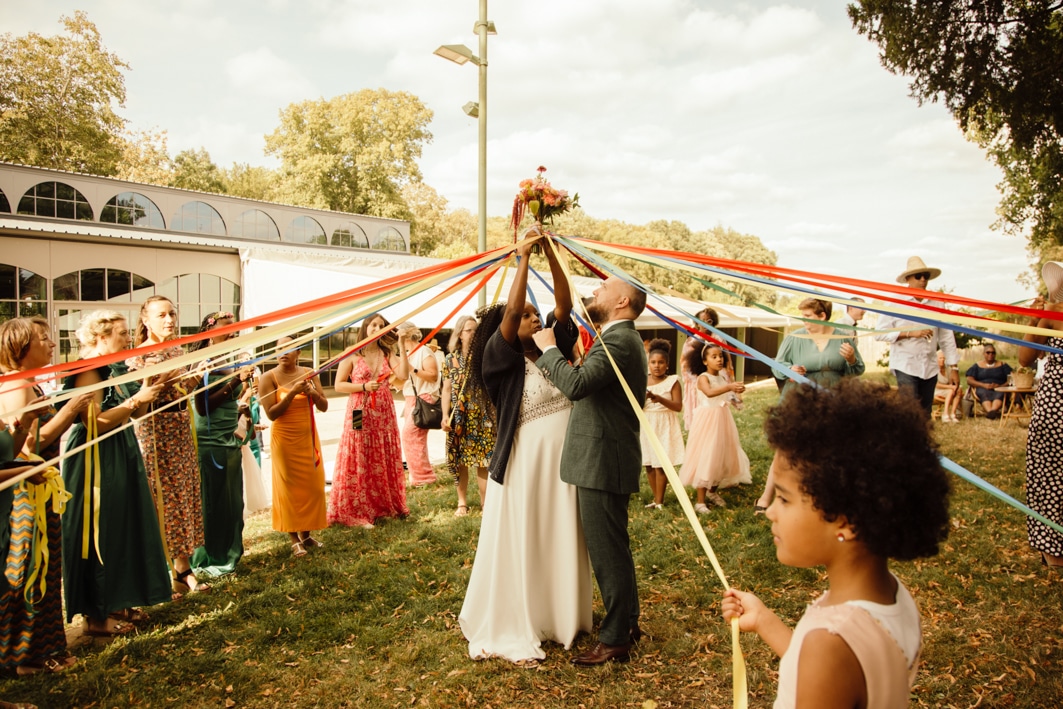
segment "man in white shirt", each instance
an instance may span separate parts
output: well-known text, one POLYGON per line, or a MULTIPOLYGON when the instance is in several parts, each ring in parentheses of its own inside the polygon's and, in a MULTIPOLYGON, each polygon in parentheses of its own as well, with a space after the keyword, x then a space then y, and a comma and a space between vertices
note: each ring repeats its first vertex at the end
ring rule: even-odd
MULTIPOLYGON (((947 329, 915 323, 893 315, 881 315, 878 319, 876 340, 890 342, 890 365, 899 389, 908 391, 919 400, 929 418, 931 414, 939 369, 936 352, 939 348, 944 351, 950 384, 959 385, 958 367, 959 355, 953 332, 947 329)), ((927 267, 920 257, 914 256, 908 259, 906 270, 897 277, 897 283, 906 283, 910 288, 925 292, 928 282, 942 274, 940 269, 927 267)), ((921 293, 910 298, 914 303, 926 300, 927 294, 921 293)))
MULTIPOLYGON (((853 335, 856 336, 855 326, 862 320, 866 312, 865 310, 852 305, 848 305, 844 314, 839 319, 836 324, 840 327, 849 328, 853 328, 853 335)), ((851 300, 862 302, 866 302, 861 298, 855 297, 851 300)))

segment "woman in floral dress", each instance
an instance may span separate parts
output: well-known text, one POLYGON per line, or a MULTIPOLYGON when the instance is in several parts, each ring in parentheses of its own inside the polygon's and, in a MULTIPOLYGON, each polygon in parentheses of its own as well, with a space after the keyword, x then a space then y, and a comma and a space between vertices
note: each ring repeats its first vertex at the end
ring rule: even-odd
POLYGON ((443 430, 447 432, 446 446, 447 464, 456 481, 458 501, 455 517, 468 514, 467 491, 470 468, 474 468, 482 507, 487 489, 487 466, 495 442, 493 420, 480 396, 474 396, 480 388, 468 386, 470 347, 478 324, 473 316, 463 316, 458 319, 448 346, 448 353, 444 361, 442 395, 443 430))
MULTIPOLYGON (((371 529, 375 520, 391 517, 402 518, 409 514, 406 499, 401 447, 394 402, 389 385, 393 371, 395 336, 389 331, 342 361, 338 366, 335 390, 349 394, 346 413, 334 469, 328 512, 328 522, 371 529)), ((382 315, 371 315, 363 321, 358 333, 359 342, 375 336, 390 326, 382 315)))
MULTIPOLYGON (((207 592, 211 587, 198 581, 191 568, 190 557, 204 542, 204 534, 199 466, 187 403, 184 376, 187 372, 183 367, 152 378, 153 382, 166 384, 153 404, 151 413, 136 422, 136 433, 159 518, 164 521, 163 538, 173 565, 173 589, 175 594, 186 592, 207 592)), ((133 347, 157 344, 174 339, 177 334, 177 311, 172 302, 163 296, 152 296, 142 306, 133 347)), ((145 368, 185 354, 181 347, 171 347, 133 356, 125 361, 131 371, 145 368)))

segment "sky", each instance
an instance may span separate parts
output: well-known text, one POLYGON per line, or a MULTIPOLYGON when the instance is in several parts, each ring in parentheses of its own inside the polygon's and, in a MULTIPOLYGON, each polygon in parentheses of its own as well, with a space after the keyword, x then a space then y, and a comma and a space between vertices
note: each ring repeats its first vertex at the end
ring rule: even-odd
MULTIPOLYGON (((592 217, 641 224, 658 219, 682 221, 695 231, 721 226, 759 237, 785 267, 892 283, 913 254, 944 273, 930 286, 1001 303, 1033 296, 1015 280, 1029 266, 1024 239, 992 230, 1001 174, 963 134, 941 104, 920 105, 909 96, 908 81, 881 68, 877 47, 852 29, 842 0, 796 0, 790 3, 707 0, 541 0, 533 3, 492 0, 487 15, 497 28, 488 45, 488 215, 508 215, 518 183, 543 165, 553 186, 579 193, 581 207, 592 217)), ((119 112, 134 130, 165 129, 171 154, 203 146, 217 164, 277 165, 264 151, 264 136, 277 128, 279 111, 290 103, 376 88, 413 93, 435 114, 420 164, 423 177, 453 208, 477 209, 477 121, 464 115, 460 106, 478 98, 478 72, 471 63, 459 66, 432 54, 439 44, 464 44, 476 51, 479 0, 151 0, 133 5, 123 0, 40 1, 0 4, 0 31, 59 34, 59 18, 80 9, 99 27, 105 46, 128 63, 126 107, 119 112)))

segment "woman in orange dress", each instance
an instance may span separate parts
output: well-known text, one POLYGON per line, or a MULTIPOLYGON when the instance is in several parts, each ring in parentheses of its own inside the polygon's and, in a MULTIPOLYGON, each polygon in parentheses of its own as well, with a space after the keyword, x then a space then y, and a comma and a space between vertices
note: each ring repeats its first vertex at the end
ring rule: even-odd
POLYGON ((324 395, 319 377, 309 369, 298 365, 299 349, 287 345, 292 342, 291 336, 278 339, 278 365, 260 378, 260 399, 265 413, 271 421, 271 453, 273 489, 272 524, 275 530, 288 533, 291 539, 293 556, 300 557, 307 555, 307 549, 324 546, 311 536, 311 531, 327 527, 326 510, 325 479, 321 447, 314 417, 314 408, 323 412, 328 409, 328 400, 324 395))

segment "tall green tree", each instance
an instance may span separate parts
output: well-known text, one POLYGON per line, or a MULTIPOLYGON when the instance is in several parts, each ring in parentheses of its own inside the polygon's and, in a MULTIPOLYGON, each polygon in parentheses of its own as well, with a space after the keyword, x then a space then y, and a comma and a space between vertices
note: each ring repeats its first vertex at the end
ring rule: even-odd
POLYGON ((970 138, 980 144, 1003 171, 998 226, 1009 232, 1028 236, 1035 251, 1049 244, 1063 244, 1063 3, 1058 0, 862 0, 848 8, 855 29, 879 45, 882 64, 892 72, 911 77, 911 93, 919 101, 942 101, 970 138))
POLYGON ((122 152, 122 133, 126 122, 115 111, 124 105, 126 95, 123 71, 130 66, 103 46, 100 33, 84 12, 78 10, 73 17, 61 17, 66 34, 46 38, 34 32, 18 38, 7 34, 0 37, 0 159, 43 167, 106 175, 115 175, 122 152))
POLYGON ((204 147, 197 149, 186 149, 175 156, 173 162, 173 171, 169 186, 219 194, 226 194, 226 186, 222 172, 212 160, 204 147))
POLYGON ((281 112, 281 122, 277 129, 266 137, 266 153, 280 157, 282 164, 278 172, 277 196, 280 200, 311 207, 396 218, 408 218, 411 212, 403 200, 402 189, 408 183, 420 180, 421 176, 417 162, 423 147, 432 137, 428 129, 433 114, 417 97, 405 92, 366 89, 330 99, 313 100, 290 105, 281 112))

